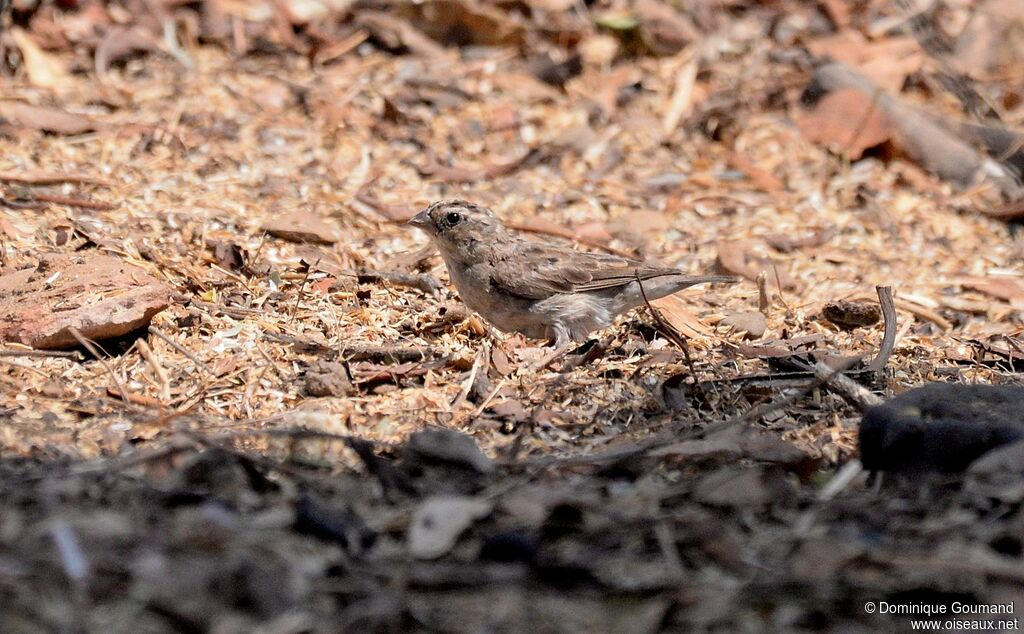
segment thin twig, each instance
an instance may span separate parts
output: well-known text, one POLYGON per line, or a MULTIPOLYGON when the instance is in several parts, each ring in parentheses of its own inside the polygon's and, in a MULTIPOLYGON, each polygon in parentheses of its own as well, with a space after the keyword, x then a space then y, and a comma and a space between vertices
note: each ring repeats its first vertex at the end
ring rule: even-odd
POLYGON ((319 264, 322 258, 318 258, 313 264, 314 265, 308 266, 297 294, 296 300, 291 312, 291 317, 293 320, 297 313, 300 302, 307 282, 312 272, 319 264))
POLYGON ((134 409, 132 396, 135 396, 125 389, 114 371, 107 362, 105 357, 101 355, 91 341, 84 337, 78 329, 72 326, 68 328, 69 333, 101 363, 110 376, 121 396, 122 400, 129 409, 134 409))
POLYGON ((397 271, 361 271, 355 275, 359 284, 387 282, 394 285, 416 289, 428 294, 432 294, 442 289, 443 285, 432 275, 426 274, 410 274, 397 271))
POLYGON ((204 301, 193 297, 189 300, 192 305, 205 309, 211 312, 219 312, 230 317, 237 319, 245 319, 249 317, 265 314, 265 311, 241 307, 227 306, 204 301))
POLYGON ((191 360, 197 367, 205 372, 215 379, 217 378, 216 373, 205 363, 189 351, 162 332, 154 327, 150 325, 148 332, 158 337, 177 351, 191 360))
POLYGON ((47 350, 27 349, 23 350, 14 348, 15 349, 0 349, 0 357, 22 357, 65 358, 77 361, 83 360, 83 356, 77 351, 65 351, 47 350))
POLYGON ((767 273, 763 271, 758 274, 756 280, 758 291, 758 309, 767 319, 769 316, 770 302, 767 289, 767 273))
POLYGON ((469 375, 463 384, 458 395, 449 406, 448 413, 455 413, 462 404, 464 403, 472 389, 473 386, 482 365, 490 363, 490 356, 489 341, 484 341, 475 359, 470 371, 469 375))
POLYGON ((288 344, 306 349, 300 351, 323 355, 333 358, 339 357, 349 361, 375 361, 389 363, 399 363, 424 361, 441 356, 440 352, 431 348, 385 344, 381 345, 355 344, 345 344, 335 347, 284 333, 275 333, 267 331, 262 334, 265 340, 288 344))
POLYGON ((845 399, 862 411, 882 403, 882 399, 875 395, 852 379, 842 374, 843 370, 836 371, 821 362, 816 362, 811 368, 816 378, 828 384, 845 399))
POLYGON ((884 333, 882 342, 878 352, 874 359, 868 364, 867 369, 873 372, 879 372, 886 366, 894 348, 897 332, 897 315, 891 286, 875 286, 884 320, 884 333))
POLYGON ((688 344, 683 336, 674 328, 664 320, 659 311, 652 306, 647 296, 641 279, 639 275, 639 269, 634 269, 634 275, 642 295, 645 305, 664 333, 671 340, 682 350, 685 362, 693 378, 694 385, 699 389, 704 400, 708 401, 706 392, 704 391, 703 384, 699 381, 696 369, 691 357, 688 344))
POLYGON ((106 390, 108 395, 119 399, 127 403, 131 403, 150 408, 159 409, 165 405, 158 399, 140 394, 132 393, 124 394, 115 388, 107 387, 106 390))
POLYGON ((112 203, 101 201, 97 201, 74 197, 40 193, 34 193, 28 198, 27 202, 36 202, 36 201, 87 209, 103 211, 108 211, 116 209, 120 206, 120 203, 112 203))
POLYGON ((169 381, 165 371, 155 353, 146 342, 144 338, 139 338, 135 343, 136 348, 138 349, 141 356, 146 360, 160 384, 161 388, 161 398, 165 403, 170 403, 171 398, 169 381))
POLYGON ((49 185, 69 183, 74 184, 91 184, 112 187, 113 185, 110 181, 102 178, 83 174, 69 173, 40 173, 10 172, 0 172, 0 182, 9 182, 27 185, 49 185))

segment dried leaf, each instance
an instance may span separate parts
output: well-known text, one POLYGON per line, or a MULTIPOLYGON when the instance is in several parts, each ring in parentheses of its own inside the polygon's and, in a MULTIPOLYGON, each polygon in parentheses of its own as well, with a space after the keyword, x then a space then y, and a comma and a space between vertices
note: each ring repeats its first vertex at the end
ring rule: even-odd
POLYGON ((160 42, 148 32, 138 27, 128 28, 121 26, 114 26, 109 29, 96 49, 94 62, 96 73, 102 75, 108 71, 110 64, 120 61, 135 53, 142 52, 157 52, 161 50, 160 42))
POLYGON ((30 81, 34 86, 51 89, 63 89, 69 87, 71 77, 65 66, 64 62, 59 58, 42 50, 25 31, 18 27, 14 27, 9 31, 23 57, 26 72, 30 81))
POLYGON ((1008 302, 1016 309, 1024 309, 1024 278, 1012 277, 973 277, 960 279, 961 285, 1008 302))
POLYGON ((73 135, 89 132, 97 129, 101 125, 88 117, 52 108, 31 105, 19 102, 0 102, 0 116, 21 127, 49 132, 56 134, 73 135))
POLYGON ((825 146, 833 152, 845 155, 854 160, 860 158, 868 148, 875 147, 892 139, 894 131, 885 113, 879 106, 875 98, 856 89, 842 89, 828 94, 817 103, 812 111, 799 117, 796 122, 798 128, 805 137, 814 142, 825 146))
POLYGON ((816 56, 827 57, 835 61, 844 63, 853 68, 887 91, 897 93, 902 89, 907 77, 921 69, 924 59, 920 47, 914 39, 909 37, 889 37, 870 43, 859 31, 848 29, 837 34, 808 42, 808 49, 816 56))
POLYGON ((643 39, 649 50, 656 55, 673 55, 700 38, 700 33, 688 16, 680 12, 670 4, 661 0, 636 0, 633 9, 643 39))
POLYGON ((723 318, 717 325, 733 328, 733 330, 745 333, 743 338, 750 339, 758 339, 762 337, 767 329, 767 322, 765 317, 761 312, 755 311, 742 311, 731 313, 723 318))
POLYGON ((761 272, 766 272, 769 276, 769 285, 789 290, 796 288, 796 283, 784 269, 774 263, 771 259, 756 256, 751 253, 755 243, 750 240, 735 240, 731 241, 719 241, 718 246, 718 264, 725 271, 755 281, 761 272))
POLYGON ((664 320, 682 335, 688 338, 697 338, 709 336, 713 333, 713 329, 701 321, 691 310, 690 304, 681 295, 673 294, 650 302, 659 312, 664 320))
POLYGON ((325 220, 310 211, 302 210, 295 210, 279 215, 273 215, 270 220, 263 225, 263 229, 270 235, 293 242, 306 242, 326 244, 332 244, 341 239, 341 232, 334 223, 325 220))

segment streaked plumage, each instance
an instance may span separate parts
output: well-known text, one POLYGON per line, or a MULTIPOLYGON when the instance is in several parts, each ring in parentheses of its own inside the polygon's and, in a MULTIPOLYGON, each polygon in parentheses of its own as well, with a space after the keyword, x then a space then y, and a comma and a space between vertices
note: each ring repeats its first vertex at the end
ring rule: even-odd
POLYGON ((733 281, 732 277, 717 275, 688 275, 677 269, 646 266, 640 262, 613 255, 584 252, 527 239, 507 229, 489 209, 461 200, 445 200, 433 204, 416 215, 409 223, 428 233, 438 247, 447 266, 452 281, 464 302, 497 328, 506 332, 520 332, 528 337, 553 341, 557 347, 586 338, 590 332, 610 325, 617 315, 645 303, 636 277, 643 281, 643 290, 650 301, 700 283, 733 281))

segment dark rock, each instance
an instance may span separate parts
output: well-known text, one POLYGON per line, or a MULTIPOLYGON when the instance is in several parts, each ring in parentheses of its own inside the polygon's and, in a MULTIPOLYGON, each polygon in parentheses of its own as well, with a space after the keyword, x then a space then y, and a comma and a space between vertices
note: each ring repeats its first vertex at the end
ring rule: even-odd
POLYGON ((933 383, 909 391, 867 411, 861 423, 859 440, 862 463, 866 469, 909 472, 937 471, 944 473, 961 472, 976 459, 995 448, 1024 438, 1024 388, 1009 386, 965 385, 933 383))
POLYGON ((467 467, 479 473, 489 473, 494 470, 494 462, 479 449, 472 437, 456 431, 442 428, 430 428, 412 434, 403 449, 403 456, 414 461, 427 463, 438 462, 453 464, 467 467))

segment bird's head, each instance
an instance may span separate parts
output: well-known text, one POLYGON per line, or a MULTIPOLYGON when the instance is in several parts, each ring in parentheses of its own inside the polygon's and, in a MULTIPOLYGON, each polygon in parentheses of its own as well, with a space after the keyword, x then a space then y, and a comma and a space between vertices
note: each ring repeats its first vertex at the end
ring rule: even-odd
POLYGON ((442 247, 472 244, 486 239, 502 228, 500 220, 488 208, 462 200, 453 199, 435 202, 409 220, 409 224, 423 230, 442 247))

